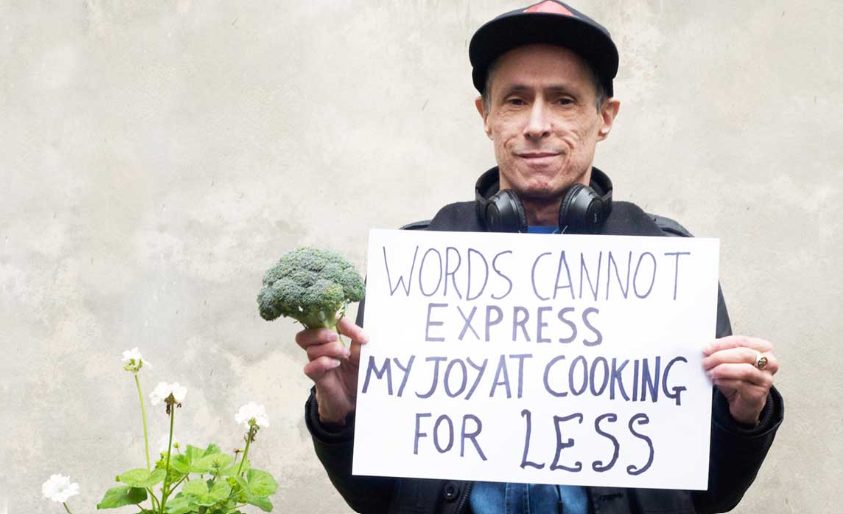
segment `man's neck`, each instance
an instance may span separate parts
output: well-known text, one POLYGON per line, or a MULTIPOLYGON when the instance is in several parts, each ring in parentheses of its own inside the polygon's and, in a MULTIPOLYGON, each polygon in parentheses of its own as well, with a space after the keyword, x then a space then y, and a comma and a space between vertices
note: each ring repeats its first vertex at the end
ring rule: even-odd
MULTIPOLYGON (((527 224, 530 226, 557 226, 559 222, 560 205, 566 190, 560 198, 548 198, 519 196, 527 218, 527 224)), ((592 169, 590 166, 587 171, 574 183, 579 183, 588 186, 591 179, 592 169)), ((511 187, 505 180, 502 174, 499 177, 500 188, 505 189, 511 187)))
MULTIPOLYGON (((559 223, 560 210, 562 199, 567 192, 567 189, 560 198, 534 198, 526 197, 521 199, 526 214, 528 225, 533 226, 557 226, 559 223)), ((589 173, 578 182, 585 185, 589 184, 591 172, 589 173)))
POLYGON ((522 201, 527 218, 528 225, 533 226, 556 226, 559 222, 559 217, 560 201, 557 199, 543 199, 523 198, 522 201))

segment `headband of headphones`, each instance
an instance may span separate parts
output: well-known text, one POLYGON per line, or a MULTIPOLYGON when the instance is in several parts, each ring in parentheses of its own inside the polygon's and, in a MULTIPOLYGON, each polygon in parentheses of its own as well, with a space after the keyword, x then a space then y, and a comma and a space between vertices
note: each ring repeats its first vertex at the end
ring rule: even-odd
MULTIPOLYGON (((559 226, 561 232, 592 233, 597 231, 611 212, 613 187, 610 178, 599 169, 593 167, 589 186, 575 184, 566 191, 560 203, 559 226)), ((526 232, 527 227, 526 213, 520 200, 515 192, 511 190, 499 191, 499 169, 494 167, 481 175, 475 184, 475 207, 478 218, 490 231, 511 232, 526 232)))

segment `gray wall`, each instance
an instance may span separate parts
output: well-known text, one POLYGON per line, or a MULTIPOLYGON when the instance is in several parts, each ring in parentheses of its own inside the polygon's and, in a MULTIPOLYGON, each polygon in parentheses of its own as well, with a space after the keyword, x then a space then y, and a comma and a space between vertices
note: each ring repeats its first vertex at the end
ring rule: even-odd
MULTIPOLYGON (((269 324, 259 318, 254 300, 263 270, 285 251, 303 243, 337 248, 364 267, 367 230, 430 217, 441 204, 470 198, 476 175, 494 162, 474 109, 466 42, 479 24, 519 2, 466 0, 260 2, 0 1, 0 351, 0 513, 60 512, 40 496, 40 482, 60 470, 81 483, 82 495, 70 501, 76 512, 90 512, 116 472, 143 464, 136 398, 130 375, 120 369, 120 352, 137 345, 155 367, 141 374, 148 392, 158 380, 178 381, 190 388, 184 408, 178 411, 177 440, 198 443, 213 439, 229 449, 240 443, 232 413, 250 398, 268 406, 273 426, 260 433, 253 460, 280 477, 277 512, 346 512, 314 457, 300 414, 309 383, 301 372, 305 359, 291 339, 297 328, 287 320, 269 324)), ((623 57, 615 91, 623 105, 612 136, 598 148, 597 165, 613 174, 617 197, 678 219, 698 235, 721 237, 721 276, 736 331, 772 339, 783 364, 777 379, 787 405, 786 421, 756 483, 736 512, 832 512, 843 468, 839 361, 841 275, 832 266, 841 250, 843 134, 841 4, 833 1, 684 2, 665 0, 575 1, 575 5, 610 26, 623 57)), ((150 412, 154 447, 166 426, 163 412, 150 412)))

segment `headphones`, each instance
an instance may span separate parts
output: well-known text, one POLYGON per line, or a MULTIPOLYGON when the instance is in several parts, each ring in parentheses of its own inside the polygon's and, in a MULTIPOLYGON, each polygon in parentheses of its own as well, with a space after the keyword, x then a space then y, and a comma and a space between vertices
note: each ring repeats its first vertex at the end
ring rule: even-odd
MULTIPOLYGON (((597 168, 592 168, 590 185, 574 184, 565 193, 560 205, 558 224, 561 233, 596 233, 608 217, 612 207, 612 183, 608 176, 597 168)), ((475 207, 478 218, 484 223, 488 230, 496 232, 527 232, 527 219, 524 207, 516 193, 509 189, 499 191, 499 169, 494 167, 481 175, 475 186, 475 207)))

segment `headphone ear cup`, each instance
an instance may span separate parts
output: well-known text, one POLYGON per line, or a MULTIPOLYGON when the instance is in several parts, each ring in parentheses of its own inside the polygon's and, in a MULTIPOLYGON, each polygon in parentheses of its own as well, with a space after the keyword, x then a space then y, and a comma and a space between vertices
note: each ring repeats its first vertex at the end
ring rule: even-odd
POLYGON ((484 217, 488 230, 495 232, 527 232, 527 226, 526 212, 520 200, 514 192, 508 189, 498 192, 487 200, 484 217))
POLYGON ((559 219, 559 226, 562 233, 570 232, 577 233, 595 233, 605 220, 606 214, 605 202, 593 189, 581 184, 574 184, 567 192, 560 206, 559 219))
POLYGON ((582 184, 573 184, 566 193, 560 205, 559 218, 558 223, 562 233, 566 233, 571 228, 571 214, 572 206, 577 195, 584 187, 582 184))

